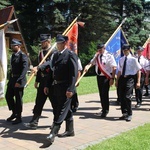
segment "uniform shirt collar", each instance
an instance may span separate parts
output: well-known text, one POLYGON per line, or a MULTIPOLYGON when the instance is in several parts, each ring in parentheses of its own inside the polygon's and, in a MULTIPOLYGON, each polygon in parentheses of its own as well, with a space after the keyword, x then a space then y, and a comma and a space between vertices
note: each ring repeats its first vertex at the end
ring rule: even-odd
POLYGON ((126 56, 126 55, 123 56, 128 58, 133 56, 129 53, 130 54, 126 56))
POLYGON ((60 52, 58 53, 62 54, 66 49, 66 48, 60 52))
POLYGON ((107 56, 105 55, 109 52, 105 50, 104 53, 103 53, 99 55, 107 56))
POLYGON ((17 51, 19 52, 14 53, 15 56, 18 56, 21 50, 17 51))

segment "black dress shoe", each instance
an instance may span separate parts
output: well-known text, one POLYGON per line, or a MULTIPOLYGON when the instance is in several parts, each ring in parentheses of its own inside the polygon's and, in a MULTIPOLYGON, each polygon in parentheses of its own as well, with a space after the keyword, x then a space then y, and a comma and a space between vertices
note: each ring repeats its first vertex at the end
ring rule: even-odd
POLYGON ((61 134, 58 134, 58 137, 62 138, 65 137, 75 136, 75 135, 74 131, 69 132, 71 131, 67 131, 61 134))
POLYGON ((96 113, 95 114, 95 115, 101 117, 101 118, 105 118, 106 117, 108 113, 105 113, 101 111, 102 112, 96 113))
POLYGON ((102 113, 100 117, 103 118, 105 118, 106 117, 108 113, 102 113))
POLYGON ((129 115, 126 119, 127 123, 128 122, 132 120, 132 115, 129 115))
POLYGON ((142 105, 139 103, 134 106, 137 108, 138 108, 142 105))
POLYGON ((146 93, 142 96, 149 96, 149 93, 146 93))
POLYGON ((12 114, 9 118, 7 118, 8 123, 9 122, 16 118, 16 114, 12 114))
POLYGON ((126 120, 127 116, 128 118, 127 114, 123 114, 120 118, 119 116, 119 120, 126 120))
POLYGON ((24 126, 30 129, 37 129, 38 125, 38 124, 34 122, 30 122, 28 123, 24 123, 24 126))
POLYGON ((20 118, 16 118, 12 123, 13 125, 18 124, 22 122, 22 119, 20 118))

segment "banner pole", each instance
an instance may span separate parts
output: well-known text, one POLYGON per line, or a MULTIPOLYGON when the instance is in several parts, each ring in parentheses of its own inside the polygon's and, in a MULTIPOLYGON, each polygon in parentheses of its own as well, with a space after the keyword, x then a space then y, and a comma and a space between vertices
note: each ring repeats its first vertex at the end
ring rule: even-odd
MULTIPOLYGON (((78 18, 81 14, 81 12, 72 22, 68 27, 63 33, 62 35, 66 35, 70 29, 77 20, 78 18)), ((40 62, 38 66, 42 64, 44 62, 51 52, 56 45, 56 41, 53 46, 52 46, 48 52, 44 57, 41 62, 40 62)), ((37 72, 33 72, 27 82, 25 86, 26 88, 30 82, 36 73, 37 72)))
POLYGON ((9 21, 8 21, 5 23, 0 25, 0 29, 2 29, 6 26, 13 23, 19 19, 14 19, 9 21))

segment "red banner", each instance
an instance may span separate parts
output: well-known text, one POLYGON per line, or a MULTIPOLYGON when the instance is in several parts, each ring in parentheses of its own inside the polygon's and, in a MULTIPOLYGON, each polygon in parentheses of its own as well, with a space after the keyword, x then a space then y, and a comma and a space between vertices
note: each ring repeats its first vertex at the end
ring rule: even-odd
POLYGON ((72 27, 68 33, 67 35, 69 39, 68 42, 67 47, 71 50, 75 52, 77 55, 78 53, 78 26, 79 24, 82 28, 84 26, 84 22, 76 22, 72 27))
POLYGON ((78 51, 77 49, 78 39, 78 26, 77 21, 72 27, 68 33, 67 35, 69 40, 68 41, 67 47, 71 50, 75 52, 77 55, 78 51))
POLYGON ((150 60, 150 43, 149 41, 144 49, 143 53, 141 54, 144 56, 149 60, 150 60))

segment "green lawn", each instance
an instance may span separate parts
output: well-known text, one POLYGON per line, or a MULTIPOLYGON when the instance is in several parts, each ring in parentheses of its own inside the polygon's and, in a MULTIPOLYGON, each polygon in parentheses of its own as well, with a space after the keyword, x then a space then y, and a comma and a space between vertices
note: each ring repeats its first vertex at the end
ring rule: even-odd
MULTIPOLYGON (((36 93, 36 89, 34 87, 35 76, 31 81, 29 85, 25 88, 24 93, 23 102, 25 103, 30 102, 34 102, 35 100, 36 93)), ((5 99, 0 101, 0 106, 2 106, 6 105, 6 100, 5 99)))
MULTIPOLYGON (((92 93, 97 93, 98 91, 97 85, 96 76, 92 76, 88 77, 83 77, 80 82, 79 86, 77 88, 78 95, 82 95, 92 93)), ((24 93, 23 102, 25 103, 29 102, 33 102, 35 101, 36 93, 36 88, 35 90, 34 85, 35 77, 33 77, 33 78, 27 87, 25 88, 24 93)), ((6 103, 5 99, 0 101, 0 106, 2 106, 6 105, 6 103)), ((111 90, 114 90, 115 89, 114 85, 112 88, 111 86, 111 90)))
MULTIPOLYGON (((77 88, 78 94, 81 95, 93 93, 97 93, 98 92, 97 81, 96 76, 91 76, 87 77, 83 77, 80 82, 79 86, 77 88)), ((115 90, 116 89, 115 86, 113 86, 109 89, 111 90, 115 90)))
POLYGON ((121 134, 113 138, 111 138, 101 142, 98 144, 91 146, 88 147, 84 150, 150 150, 150 123, 148 123, 146 124, 137 128, 121 134))

